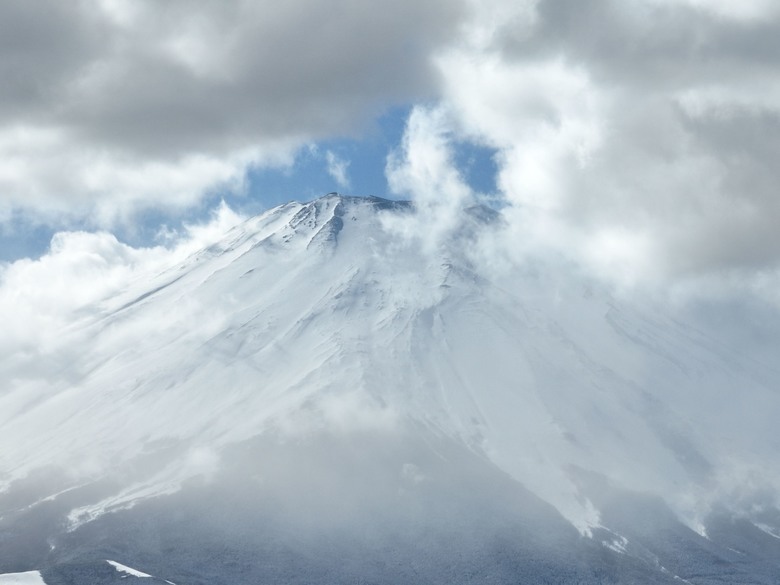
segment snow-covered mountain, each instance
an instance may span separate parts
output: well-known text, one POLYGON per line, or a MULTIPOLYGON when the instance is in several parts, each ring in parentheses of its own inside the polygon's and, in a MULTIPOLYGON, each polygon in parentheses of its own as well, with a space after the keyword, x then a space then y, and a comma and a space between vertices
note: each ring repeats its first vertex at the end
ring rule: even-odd
POLYGON ((37 376, 21 375, 23 354, 0 361, 0 573, 38 572, 46 584, 72 583, 76 573, 93 584, 122 578, 105 568, 107 557, 179 584, 287 582, 446 583, 777 583, 780 575, 780 431, 780 373, 676 321, 662 309, 622 302, 564 267, 532 261, 493 266, 483 244, 504 229, 500 214, 479 206, 462 210, 450 228, 429 238, 427 221, 408 203, 330 195, 312 202, 286 204, 234 227, 222 240, 173 267, 128 284, 122 293, 86 310, 37 365, 37 376))

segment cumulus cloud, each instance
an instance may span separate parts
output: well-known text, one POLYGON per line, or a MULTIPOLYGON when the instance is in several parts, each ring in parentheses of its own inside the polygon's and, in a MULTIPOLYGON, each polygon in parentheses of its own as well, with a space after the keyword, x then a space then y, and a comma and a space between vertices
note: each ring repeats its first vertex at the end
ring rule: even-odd
POLYGON ((454 161, 450 114, 444 107, 428 108, 420 106, 413 109, 409 117, 400 147, 388 156, 386 170, 389 187, 397 195, 415 200, 417 214, 413 216, 385 220, 393 223, 386 226, 408 238, 419 238, 427 249, 432 251, 458 224, 462 209, 474 199, 474 194, 456 167, 454 161))
POLYGON ((53 352, 68 342, 68 329, 82 318, 100 311, 100 302, 123 290, 135 280, 146 278, 171 266, 219 239, 242 218, 223 203, 206 222, 185 226, 180 233, 170 233, 166 246, 134 248, 117 240, 115 236, 106 232, 60 232, 54 235, 48 252, 39 259, 22 259, 0 266, 0 320, 4 325, 4 334, 0 342, 0 351, 5 357, 5 367, 17 367, 23 362, 36 364, 42 355, 53 352))
POLYGON ((433 95, 436 84, 429 57, 434 48, 454 34, 461 10, 459 2, 431 0, 397 2, 377 20, 374 8, 356 0, 340 0, 327 6, 303 0, 274 4, 237 0, 222 2, 126 2, 119 0, 86 0, 66 7, 57 2, 32 3, 14 0, 0 6, 0 71, 4 80, 0 92, 0 186, 4 207, 38 214, 88 217, 103 226, 139 208, 165 206, 179 208, 197 203, 210 189, 240 190, 247 169, 253 166, 290 164, 296 148, 314 139, 353 131, 390 104, 433 95))
POLYGON ((515 236, 508 242, 513 251, 531 246, 560 252, 594 272, 622 284, 680 282, 726 275, 723 286, 739 277, 756 282, 776 275, 780 261, 780 208, 775 192, 780 180, 777 164, 780 111, 776 75, 780 18, 774 4, 758 1, 739 4, 690 0, 598 1, 545 0, 515 4, 494 1, 485 10, 475 7, 458 44, 441 51, 436 59, 443 83, 440 103, 452 113, 448 134, 455 140, 469 140, 496 149, 497 185, 515 236))

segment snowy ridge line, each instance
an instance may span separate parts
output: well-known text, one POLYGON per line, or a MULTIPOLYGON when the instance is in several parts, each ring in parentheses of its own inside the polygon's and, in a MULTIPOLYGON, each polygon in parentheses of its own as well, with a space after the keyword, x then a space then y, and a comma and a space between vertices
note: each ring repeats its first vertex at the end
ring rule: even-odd
POLYGON ((47 585, 43 579, 39 571, 28 571, 28 572, 0 574, 0 585, 47 585))
POLYGON ((142 572, 119 563, 115 561, 110 560, 106 560, 106 562, 115 568, 119 572, 127 574, 133 576, 141 578, 152 578, 152 575, 142 572))
POLYGON ((735 353, 726 361, 723 353, 668 317, 614 298, 553 263, 497 273, 477 253, 480 236, 501 226, 469 215, 435 246, 426 246, 407 222, 420 220, 406 204, 331 195, 306 204, 287 204, 236 226, 221 240, 162 273, 133 284, 75 327, 48 360, 56 366, 35 377, 19 375, 8 365, 9 390, 0 395, 0 413, 16 413, 0 425, 0 462, 12 481, 49 466, 68 468, 76 480, 117 475, 124 484, 74 508, 88 520, 155 495, 171 493, 184 481, 213 473, 224 448, 263 434, 292 438, 326 430, 349 433, 367 428, 400 430, 406 420, 433 427, 463 443, 550 504, 585 536, 600 524, 600 492, 570 473, 576 466, 624 490, 658 496, 681 518, 701 518, 737 486, 765 485, 780 492, 779 452, 771 441, 780 407, 775 380, 753 375, 752 366, 735 353), (167 443, 177 445, 175 454, 161 455, 167 443))

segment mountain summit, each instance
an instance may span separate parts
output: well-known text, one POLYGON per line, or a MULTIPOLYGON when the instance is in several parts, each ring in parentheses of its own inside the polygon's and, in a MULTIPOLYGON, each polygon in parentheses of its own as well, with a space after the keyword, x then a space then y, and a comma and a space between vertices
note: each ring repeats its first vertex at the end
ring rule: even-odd
POLYGON ((309 203, 288 203, 237 225, 219 241, 160 273, 127 284, 121 293, 90 307, 45 358, 36 377, 18 377, 9 362, 0 406, 0 573, 38 572, 45 583, 106 583, 141 577, 112 569, 106 558, 177 583, 674 583, 774 583, 780 571, 780 513, 777 508, 779 374, 652 308, 621 301, 566 268, 529 260, 496 268, 480 243, 504 229, 499 214, 481 206, 460 210, 450 228, 431 237, 424 217, 411 203, 330 194, 309 203))

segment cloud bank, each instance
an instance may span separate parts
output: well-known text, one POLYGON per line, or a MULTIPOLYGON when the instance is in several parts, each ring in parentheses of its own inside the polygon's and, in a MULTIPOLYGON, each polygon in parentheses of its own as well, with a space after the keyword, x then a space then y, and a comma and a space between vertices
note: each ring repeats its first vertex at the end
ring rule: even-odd
POLYGON ((777 105, 778 11, 767 2, 749 2, 736 9, 730 3, 601 0, 585 3, 562 0, 545 0, 482 24, 477 15, 461 46, 443 53, 437 61, 444 82, 443 97, 454 114, 453 129, 458 135, 497 149, 499 193, 509 205, 518 240, 532 239, 576 258, 594 271, 627 282, 725 275, 735 278, 775 278, 778 266, 780 210, 775 192, 780 180, 776 164, 780 134, 780 109, 777 105))
POLYGON ((97 225, 108 225, 140 208, 159 207, 180 208, 195 204, 209 191, 241 190, 247 170, 257 166, 290 164, 296 148, 318 138, 352 133, 391 104, 434 95, 436 83, 430 56, 433 49, 456 33, 460 4, 441 0, 403 1, 384 11, 380 20, 371 6, 355 0, 340 0, 327 6, 303 0, 276 5, 240 0, 221 2, 125 2, 121 0, 85 0, 67 7, 57 2, 31 3, 13 0, 0 6, 0 71, 5 81, 0 89, 0 188, 4 216, 18 208, 40 216, 90 217, 97 225))

